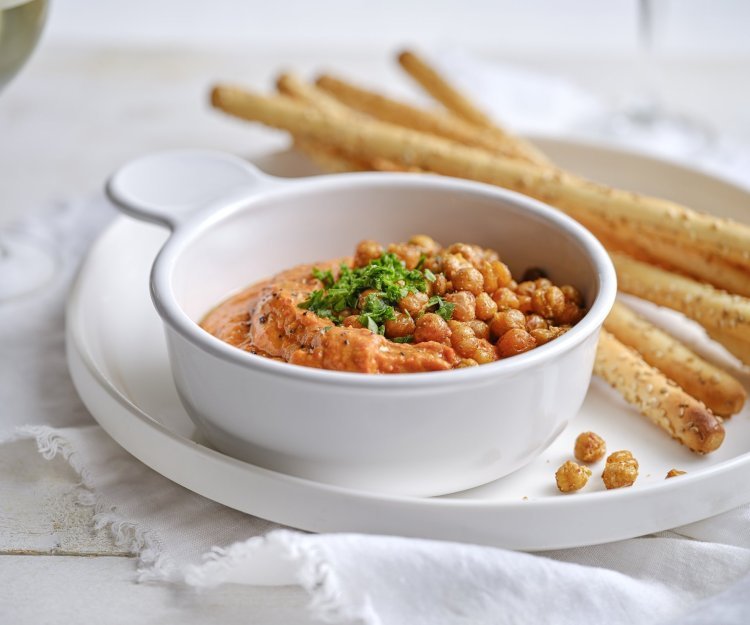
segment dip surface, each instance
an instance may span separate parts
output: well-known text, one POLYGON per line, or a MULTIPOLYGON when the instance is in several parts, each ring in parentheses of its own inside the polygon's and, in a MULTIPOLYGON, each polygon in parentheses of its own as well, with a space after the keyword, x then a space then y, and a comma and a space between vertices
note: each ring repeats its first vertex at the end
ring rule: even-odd
POLYGON ((556 338, 583 316, 581 296, 572 286, 555 287, 538 268, 527 272, 527 280, 517 282, 495 251, 459 243, 444 249, 426 235, 417 235, 405 243, 392 244, 385 249, 374 241, 362 241, 357 247, 355 256, 291 268, 235 294, 212 310, 200 324, 205 330, 229 344, 258 355, 303 366, 363 373, 405 373, 434 371, 478 365, 527 351, 556 338))

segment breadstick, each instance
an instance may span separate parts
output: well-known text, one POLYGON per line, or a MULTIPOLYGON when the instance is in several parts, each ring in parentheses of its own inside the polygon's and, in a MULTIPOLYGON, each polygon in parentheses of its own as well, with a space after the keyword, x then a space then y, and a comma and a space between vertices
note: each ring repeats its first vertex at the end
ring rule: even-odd
POLYGON ((468 99, 451 85, 433 68, 411 51, 404 51, 398 55, 398 62, 409 75, 432 96, 447 108, 468 121, 480 127, 492 127, 496 124, 485 114, 481 111, 468 99))
POLYGON ((711 328, 705 328, 709 336, 714 340, 719 343, 728 351, 744 364, 750 365, 750 343, 736 338, 719 329, 711 328))
POLYGON ((746 393, 741 383, 724 371, 707 362, 680 342, 639 316, 625 305, 616 302, 605 322, 604 326, 615 338, 627 346, 635 349, 648 364, 658 369, 677 384, 691 396, 701 401, 715 414, 725 417, 737 413, 742 409, 746 398, 746 393))
POLYGON ((319 88, 302 80, 294 74, 285 73, 278 76, 276 82, 277 89, 281 93, 300 100, 323 112, 333 115, 344 115, 357 114, 353 109, 343 104, 338 100, 319 88))
POLYGON ((368 161, 378 157, 387 159, 406 167, 414 166, 437 173, 481 181, 515 190, 553 205, 575 217, 583 213, 599 218, 619 219, 624 223, 640 223, 689 243, 704 245, 724 257, 750 258, 750 227, 728 220, 705 215, 671 202, 614 189, 577 178, 564 172, 547 170, 513 159, 508 159, 437 137, 372 119, 334 115, 312 110, 290 99, 261 96, 228 86, 218 86, 212 92, 212 103, 226 112, 334 145, 347 154, 368 161))
POLYGON ((334 148, 325 144, 318 142, 311 141, 305 138, 299 137, 294 139, 294 146, 307 156, 319 167, 324 171, 330 173, 339 173, 368 171, 372 169, 371 165, 363 161, 357 161, 343 154, 334 148))
POLYGON ((750 297, 750 273, 710 253, 690 247, 686 247, 664 237, 637 231, 627 227, 614 228, 607 222, 589 215, 577 213, 574 217, 595 234, 608 250, 623 252, 637 260, 658 266, 669 271, 675 271, 734 294, 750 297))
POLYGON ((435 69, 431 67, 422 59, 410 51, 404 51, 398 57, 398 61, 404 70, 434 98, 459 117, 479 127, 486 129, 490 135, 500 142, 511 142, 519 153, 524 155, 525 160, 544 166, 551 164, 545 155, 530 143, 507 132, 476 107, 473 103, 445 80, 435 69))
POLYGON ((453 140, 464 145, 477 147, 510 158, 517 158, 531 162, 523 150, 518 149, 516 140, 500 139, 450 113, 444 113, 427 110, 385 97, 377 93, 366 90, 328 75, 322 75, 316 81, 316 85, 336 98, 347 106, 386 122, 453 140))
POLYGON ((650 260, 651 264, 657 264, 668 270, 677 271, 730 293, 750 297, 750 273, 710 253, 693 248, 684 246, 664 238, 643 233, 639 237, 626 229, 622 229, 628 239, 633 237, 633 241, 650 260))
POLYGON ((711 413, 703 404, 688 394, 658 370, 650 366, 633 350, 620 342, 606 330, 602 330, 597 351, 594 372, 606 381, 643 415, 674 438, 696 453, 705 454, 715 450, 722 444, 725 434, 720 418, 711 413))
POLYGON ((612 252, 610 255, 617 271, 619 290, 676 310, 706 327, 719 329, 728 335, 750 342, 750 299, 730 294, 707 285, 636 260, 618 252, 612 252))
MULTIPOLYGON (((358 158, 354 156, 348 157, 336 148, 314 140, 295 137, 295 145, 326 171, 337 173, 372 170, 385 171, 418 171, 418 168, 407 168, 381 157, 375 157, 369 160, 358 158)), ((318 110, 330 115, 347 117, 353 114, 357 115, 356 111, 341 103, 320 89, 303 81, 291 74, 281 74, 277 80, 277 88, 281 93, 296 98, 318 110)))

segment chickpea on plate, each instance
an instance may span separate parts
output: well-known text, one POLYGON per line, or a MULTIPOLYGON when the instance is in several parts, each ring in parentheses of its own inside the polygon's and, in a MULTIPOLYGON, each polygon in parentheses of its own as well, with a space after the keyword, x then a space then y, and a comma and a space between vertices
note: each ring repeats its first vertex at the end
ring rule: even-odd
POLYGON ((540 269, 529 268, 518 283, 496 251, 458 242, 444 248, 427 235, 415 235, 405 243, 392 243, 386 247, 368 239, 358 244, 353 257, 288 269, 269 280, 252 286, 217 306, 200 324, 208 332, 233 345, 259 355, 309 367, 368 373, 400 373, 452 369, 484 364, 526 352, 557 338, 580 320, 586 312, 581 294, 571 285, 555 286, 540 269))

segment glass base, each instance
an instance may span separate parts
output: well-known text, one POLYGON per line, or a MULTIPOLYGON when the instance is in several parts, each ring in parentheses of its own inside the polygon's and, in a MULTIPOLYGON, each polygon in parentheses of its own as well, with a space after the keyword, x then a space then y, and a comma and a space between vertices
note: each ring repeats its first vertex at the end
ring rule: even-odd
POLYGON ((56 274, 59 263, 55 254, 47 249, 48 244, 27 234, 14 231, 2 230, 0 234, 0 305, 8 301, 37 291, 49 282, 56 274))
POLYGON ((669 157, 693 157, 701 154, 711 147, 714 141, 714 134, 709 127, 694 119, 663 109, 649 101, 636 101, 617 113, 608 124, 608 132, 620 144, 643 149, 669 157))

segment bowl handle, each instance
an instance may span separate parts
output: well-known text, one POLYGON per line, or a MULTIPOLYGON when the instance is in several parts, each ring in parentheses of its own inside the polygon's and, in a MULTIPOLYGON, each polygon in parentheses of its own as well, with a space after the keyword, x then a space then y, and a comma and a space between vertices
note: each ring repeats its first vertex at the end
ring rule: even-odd
POLYGON ((159 224, 173 230, 183 221, 197 210, 216 200, 232 196, 241 188, 255 191, 279 184, 274 178, 265 174, 249 163, 235 156, 218 151, 200 150, 177 150, 156 153, 129 162, 114 173, 106 183, 106 194, 119 210, 135 218, 159 224))

